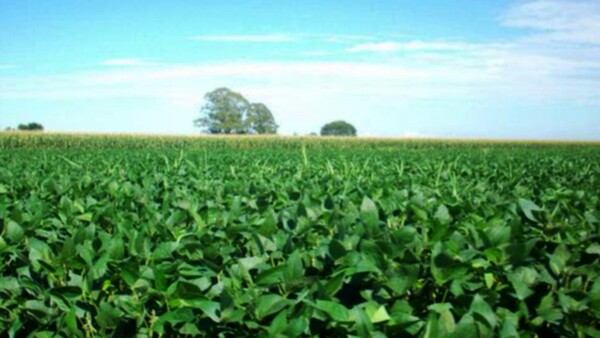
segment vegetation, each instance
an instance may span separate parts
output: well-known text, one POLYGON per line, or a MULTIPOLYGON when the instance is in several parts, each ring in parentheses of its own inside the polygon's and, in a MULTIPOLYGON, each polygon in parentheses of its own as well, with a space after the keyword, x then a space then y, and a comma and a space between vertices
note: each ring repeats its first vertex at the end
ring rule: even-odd
POLYGON ((339 120, 335 121, 325 124, 321 129, 321 136, 356 136, 357 132, 356 128, 351 124, 345 121, 339 120))
MULTIPOLYGON (((19 124, 16 130, 20 131, 43 131, 44 129, 43 125, 39 123, 33 122, 25 124, 19 124)), ((7 127, 6 126, 5 131, 14 131, 15 129, 11 127, 7 127)))
POLYGON ((206 104, 201 108, 202 117, 195 120, 194 124, 199 127, 204 128, 205 131, 212 134, 276 134, 278 127, 270 110, 263 103, 251 103, 239 93, 232 91, 227 88, 219 88, 210 92, 205 95, 206 104))
POLYGON ((231 137, 135 137, 5 133, 0 136, 0 329, 10 336, 138 336, 275 337, 323 336, 386 337, 410 336, 427 337, 600 337, 600 195, 600 147, 596 144, 415 141, 313 138, 231 137))

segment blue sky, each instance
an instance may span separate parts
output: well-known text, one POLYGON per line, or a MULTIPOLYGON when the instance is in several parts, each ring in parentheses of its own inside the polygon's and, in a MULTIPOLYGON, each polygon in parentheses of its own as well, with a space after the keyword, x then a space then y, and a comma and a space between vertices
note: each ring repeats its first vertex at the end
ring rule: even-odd
POLYGON ((600 3, 596 1, 505 0, 489 1, 454 0, 422 1, 228 1, 16 1, 0 0, 0 128, 36 120, 52 131, 118 132, 188 134, 200 132, 192 126, 207 91, 224 85, 240 92, 253 102, 264 102, 273 112, 283 134, 317 132, 328 120, 345 119, 356 125, 361 135, 407 137, 468 137, 570 139, 600 139, 600 3))

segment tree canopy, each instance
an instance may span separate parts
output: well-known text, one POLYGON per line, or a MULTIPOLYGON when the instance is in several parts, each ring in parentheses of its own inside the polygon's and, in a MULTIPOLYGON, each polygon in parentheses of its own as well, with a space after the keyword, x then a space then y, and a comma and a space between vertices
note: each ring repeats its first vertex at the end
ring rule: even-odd
POLYGON ((23 124, 19 124, 17 128, 17 130, 24 131, 43 131, 44 129, 43 125, 39 123, 33 122, 29 122, 31 123, 23 124))
POLYGON ((213 134, 276 134, 278 127, 271 112, 266 105, 259 103, 250 103, 243 95, 228 88, 222 87, 214 90, 206 94, 204 98, 206 102, 200 112, 202 116, 194 121, 195 126, 202 128, 207 132, 213 134))
POLYGON ((261 103, 252 103, 250 105, 247 117, 247 124, 248 128, 251 133, 262 134, 276 134, 278 127, 271 112, 267 106, 261 103))
POLYGON ((347 122, 342 120, 337 120, 339 121, 335 121, 325 124, 321 129, 321 136, 356 136, 357 132, 356 128, 351 124, 347 122))

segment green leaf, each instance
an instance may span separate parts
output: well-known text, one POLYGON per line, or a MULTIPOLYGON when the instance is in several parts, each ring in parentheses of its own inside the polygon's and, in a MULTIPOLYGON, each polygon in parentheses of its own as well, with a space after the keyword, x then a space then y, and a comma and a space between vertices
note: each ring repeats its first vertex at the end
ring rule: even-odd
POLYGON ((125 253, 124 251, 125 249, 123 239, 119 237, 118 237, 111 239, 108 251, 110 258, 114 260, 118 260, 122 259, 125 253))
POLYGON ((268 294, 260 297, 257 302, 256 311, 256 316, 259 320, 265 317, 278 312, 287 306, 289 303, 286 299, 276 294, 268 294))
POLYGON ((434 217, 439 223, 443 224, 447 224, 451 222, 452 218, 447 207, 443 204, 440 204, 440 205, 434 215, 434 217))
POLYGON ((363 310, 360 307, 356 306, 351 311, 352 315, 355 319, 356 325, 356 329, 359 337, 368 338, 372 337, 372 332, 375 330, 369 318, 363 310))
POLYGON ((17 243, 23 239, 24 235, 24 231, 22 227, 17 223, 11 220, 9 220, 7 225, 6 227, 5 234, 6 238, 10 240, 13 243, 17 243))
POLYGON ((427 307, 429 310, 434 311, 439 314, 448 311, 452 309, 452 305, 448 303, 435 303, 437 304, 432 304, 427 307))
POLYGON ((36 238, 28 238, 29 255, 29 259, 34 267, 35 269, 39 268, 39 261, 50 262, 52 261, 52 251, 48 245, 44 242, 36 238))
POLYGON ((329 243, 329 247, 328 250, 331 257, 335 260, 336 260, 342 257, 346 254, 346 250, 343 244, 339 241, 335 239, 334 239, 329 243))
POLYGON ((533 291, 529 287, 536 283, 539 277, 539 273, 532 268, 525 267, 521 267, 516 270, 511 272, 507 274, 508 279, 511 283, 515 291, 515 294, 519 300, 523 300, 533 294, 533 291))
POLYGON ((256 283, 260 285, 275 285, 281 283, 283 280, 284 271, 286 267, 285 265, 280 265, 273 268, 266 270, 260 272, 256 279, 256 283))
POLYGON ((344 281, 344 274, 340 274, 325 283, 322 289, 322 297, 325 298, 330 298, 334 297, 337 292, 342 288, 344 281))
POLYGON ((91 222, 93 215, 92 213, 84 213, 86 214, 82 214, 76 217, 77 220, 88 222, 91 222))
POLYGON ((560 275, 566 267, 568 261, 570 257, 570 253, 564 244, 560 244, 555 250, 553 254, 549 256, 549 265, 552 272, 556 275, 560 275))
MULTIPOLYGON (((13 277, 0 277, 0 291, 5 291, 10 293, 14 295, 18 295, 21 291, 21 286, 17 278, 13 277)), ((0 304, 2 304, 1 301, 0 304)))
POLYGON ((437 285, 442 285, 449 281, 462 278, 468 273, 469 268, 454 258, 447 252, 443 251, 443 243, 439 242, 434 245, 432 252, 430 269, 437 285))
POLYGON ((484 273, 484 280, 486 285, 490 290, 493 286, 495 281, 495 278, 493 274, 491 273, 484 273))
POLYGON ((482 338, 486 338, 478 333, 478 328, 472 314, 466 313, 460 320, 457 324, 455 328, 453 337, 460 338, 470 338, 472 337, 477 338, 481 337, 482 338))
POLYGON ((486 231, 486 235, 491 243, 491 245, 496 246, 501 245, 506 243, 510 243, 511 235, 511 228, 503 224, 495 224, 490 226, 486 231))
POLYGON ((275 317, 269 326, 268 330, 270 338, 271 337, 276 337, 285 330, 288 325, 287 319, 287 315, 285 311, 282 311, 275 317))
POLYGON ((497 319, 495 314, 493 310, 489 304, 478 294, 476 294, 470 307, 469 311, 474 314, 482 317, 487 323, 492 328, 496 327, 497 323, 497 319))
POLYGON ((238 260, 241 265, 248 271, 249 271, 255 268, 264 262, 264 259, 259 257, 246 257, 238 260))
POLYGON ((426 210, 419 206, 414 204, 413 204, 409 206, 411 207, 410 208, 418 219, 422 221, 426 221, 430 218, 429 217, 426 210))
POLYGON ((537 307, 536 311, 540 317, 546 322, 553 324, 559 324, 563 318, 563 314, 561 310, 554 307, 554 302, 553 295, 550 293, 545 296, 541 301, 540 305, 537 307))
POLYGON ((121 320, 122 316, 122 312, 119 310, 113 307, 109 304, 105 302, 101 302, 98 310, 98 314, 96 315, 96 319, 101 328, 106 329, 115 329, 121 320))
POLYGON ((200 300, 202 301, 197 301, 193 303, 195 307, 199 308, 202 312, 212 320, 217 323, 220 322, 220 303, 212 301, 204 300, 200 300))
POLYGON ((178 245, 178 243, 174 242, 164 242, 166 243, 161 243, 155 248, 153 253, 152 254, 152 258, 160 260, 161 259, 166 259, 171 257, 173 252, 177 249, 178 245))
POLYGON ((293 285, 298 283, 302 281, 304 276, 304 269, 301 257, 299 251, 294 251, 288 258, 285 269, 283 272, 284 282, 289 285, 293 285))
POLYGON ((518 204, 521 210, 529 220, 537 222, 538 221, 536 217, 534 216, 533 211, 541 211, 543 210, 539 207, 533 202, 529 200, 521 198, 518 199, 518 204))
POLYGON ((194 314, 192 308, 179 308, 161 315, 158 319, 154 324, 154 329, 157 333, 161 334, 165 333, 164 327, 167 322, 173 326, 177 324, 194 321, 196 316, 194 314))
POLYGON ((593 254, 600 255, 600 244, 594 243, 593 243, 584 251, 589 254, 593 254))
POLYGON ((518 332, 519 320, 519 316, 505 309, 500 309, 499 316, 503 318, 503 322, 502 326, 500 330, 500 338, 519 338, 520 336, 518 332))
POLYGON ((372 323, 378 323, 387 321, 391 319, 391 318, 385 307, 386 306, 381 305, 383 306, 378 307, 376 311, 374 312, 369 316, 372 323))
POLYGON ((290 338, 299 337, 303 335, 303 334, 309 326, 309 322, 306 318, 302 317, 298 318, 296 318, 290 321, 290 322, 285 332, 287 337, 292 337, 290 338))
POLYGON ((440 330, 444 335, 448 335, 454 332, 456 327, 455 319, 450 310, 445 310, 447 311, 444 311, 439 314, 438 325, 440 330))
POLYGON ((329 315, 333 320, 340 322, 348 322, 350 319, 350 311, 343 305, 332 301, 316 300, 315 307, 329 315))
POLYGON ((437 317, 431 315, 428 321, 428 326, 427 330, 429 331, 431 336, 447 336, 453 332, 454 332, 456 325, 454 318, 450 310, 452 309, 452 305, 448 303, 439 303, 428 306, 428 309, 437 313, 437 317))
POLYGON ((104 254, 96 261, 89 271, 90 273, 90 277, 94 280, 96 280, 102 277, 107 273, 108 269, 108 263, 110 259, 108 255, 109 254, 104 254))
POLYGON ((186 335, 193 336, 201 336, 203 332, 198 328, 198 324, 195 323, 190 321, 184 324, 179 331, 179 333, 186 335))
POLYGON ((362 201, 360 209, 361 215, 362 220, 368 225, 374 227, 379 224, 379 217, 377 208, 374 202, 369 198, 365 196, 362 201))

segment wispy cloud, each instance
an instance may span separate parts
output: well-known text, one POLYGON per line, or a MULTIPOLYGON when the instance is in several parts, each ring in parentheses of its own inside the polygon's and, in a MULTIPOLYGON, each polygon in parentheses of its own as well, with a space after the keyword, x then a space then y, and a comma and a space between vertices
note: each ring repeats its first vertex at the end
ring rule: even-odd
POLYGON ((328 42, 337 43, 355 43, 359 41, 370 41, 375 40, 379 38, 378 36, 370 35, 363 35, 341 34, 326 34, 322 35, 307 35, 310 37, 328 42))
POLYGON ((0 89, 0 98, 58 98, 121 97, 126 96, 175 98, 179 100, 180 96, 198 97, 198 93, 218 84, 230 84, 234 87, 263 87, 267 91, 280 91, 283 87, 291 94, 289 103, 308 93, 338 93, 343 101, 343 95, 359 95, 364 98, 371 95, 375 98, 387 95, 416 99, 464 97, 479 100, 488 97, 495 98, 499 93, 512 99, 539 98, 569 99, 596 102, 600 102, 600 90, 597 84, 598 76, 590 78, 589 68, 600 69, 600 60, 581 64, 577 61, 546 56, 539 56, 511 50, 501 51, 492 50, 480 53, 439 56, 432 62, 432 56, 428 55, 378 62, 340 61, 318 62, 235 62, 192 64, 163 64, 159 66, 120 68, 111 70, 69 74, 47 77, 5 78, 0 89))
POLYGON ((262 35, 200 35, 189 37, 190 40, 209 42, 253 43, 280 43, 296 41, 297 37, 292 35, 286 34, 264 34, 262 35))
POLYGON ((501 18, 501 23, 507 26, 513 27, 534 29, 540 31, 533 36, 548 41, 600 44, 600 2, 596 0, 531 0, 527 1, 520 1, 509 9, 501 18))
POLYGON ((13 64, 0 64, 0 70, 6 70, 13 69, 17 68, 17 66, 13 64))
POLYGON ((399 42, 394 41, 376 42, 364 43, 355 45, 345 50, 348 52, 381 52, 386 53, 402 51, 463 51, 475 48, 475 45, 467 43, 461 42, 433 41, 427 41, 413 40, 415 41, 399 42))
POLYGON ((319 57, 332 55, 335 53, 328 51, 317 50, 313 50, 311 51, 305 51, 299 54, 302 56, 309 57, 319 57))
POLYGON ((154 65, 155 63, 145 60, 134 58, 117 58, 113 59, 108 59, 103 61, 102 64, 106 66, 119 67, 130 67, 145 66, 154 65))
POLYGON ((300 34, 278 33, 268 33, 270 34, 250 35, 241 34, 227 35, 199 35, 188 37, 189 40, 209 42, 252 43, 282 43, 304 41, 319 41, 333 43, 339 43, 343 44, 354 43, 362 41, 369 41, 378 39, 379 37, 371 35, 334 34, 300 34))

